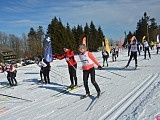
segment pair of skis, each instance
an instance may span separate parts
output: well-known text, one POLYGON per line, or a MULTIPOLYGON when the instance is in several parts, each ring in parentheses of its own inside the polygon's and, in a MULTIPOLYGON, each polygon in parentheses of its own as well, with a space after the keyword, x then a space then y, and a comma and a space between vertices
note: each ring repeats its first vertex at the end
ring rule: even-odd
MULTIPOLYGON (((10 86, 12 85, 8 84, 3 85, 3 83, 1 88, 10 88, 17 86, 17 85, 10 86)), ((14 89, 15 88, 13 88, 13 89, 14 89)))
POLYGON ((63 95, 64 94, 66 94, 70 92, 71 91, 78 89, 78 88, 84 86, 82 85, 78 85, 80 86, 75 86, 71 88, 69 87, 68 87, 60 92, 53 95, 50 97, 55 97, 53 96, 59 97, 63 95))
MULTIPOLYGON (((92 100, 92 101, 87 108, 86 111, 91 110, 92 110, 92 109, 97 102, 100 97, 101 96, 102 96, 102 94, 106 91, 101 92, 101 94, 100 96, 95 96, 95 94, 89 95, 91 96, 83 97, 79 97, 81 98, 77 100, 72 103, 77 103, 88 98, 91 98, 92 100)), ((64 106, 57 109, 62 109, 68 107, 70 105, 68 105, 64 106)))
MULTIPOLYGON (((137 69, 137 66, 134 67, 134 68, 132 66, 131 70, 132 68, 135 70, 137 69)), ((124 67, 124 68, 121 69, 127 69, 129 67, 127 66, 124 67)))
POLYGON ((135 67, 131 66, 127 66, 119 68, 116 70, 136 70, 137 69, 136 65, 135 67))
POLYGON ((89 95, 91 96, 84 97, 80 97, 80 99, 76 101, 75 101, 72 103, 76 103, 87 98, 91 98, 92 100, 92 101, 87 108, 86 111, 91 110, 92 110, 92 109, 97 102, 100 97, 102 96, 105 91, 104 91, 102 92, 101 92, 100 96, 95 96, 95 94, 89 95))
POLYGON ((5 94, 0 93, 0 96, 5 96, 6 97, 18 99, 26 101, 32 102, 34 101, 26 99, 19 97, 17 97, 5 94))

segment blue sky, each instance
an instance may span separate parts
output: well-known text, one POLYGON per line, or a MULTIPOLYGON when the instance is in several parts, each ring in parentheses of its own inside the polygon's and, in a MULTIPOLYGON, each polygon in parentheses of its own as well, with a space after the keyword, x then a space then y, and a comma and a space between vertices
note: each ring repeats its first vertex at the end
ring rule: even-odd
POLYGON ((160 25, 160 0, 5 0, 1 2, 0 13, 0 31, 9 34, 14 34, 19 36, 23 33, 27 34, 32 26, 36 31, 39 26, 43 26, 45 32, 52 19, 56 16, 57 18, 61 18, 63 25, 66 25, 67 21, 69 23, 71 28, 78 25, 82 25, 83 28, 87 22, 89 25, 92 19, 97 29, 100 25, 104 34, 108 39, 112 38, 114 40, 119 40, 121 36, 124 38, 124 31, 129 32, 129 31, 133 32, 136 28, 137 23, 143 16, 145 11, 149 17, 156 19, 157 24, 160 25))

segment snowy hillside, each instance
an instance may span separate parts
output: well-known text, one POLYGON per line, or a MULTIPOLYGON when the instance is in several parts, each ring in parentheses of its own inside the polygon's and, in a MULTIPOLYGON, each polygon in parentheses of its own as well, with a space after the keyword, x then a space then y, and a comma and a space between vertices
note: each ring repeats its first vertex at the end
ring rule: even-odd
MULTIPOLYGON (((80 100, 80 97, 86 93, 83 86, 82 77, 81 63, 78 57, 79 56, 75 56, 78 63, 77 75, 78 79, 78 83, 81 87, 66 93, 61 92, 65 89, 65 87, 70 85, 67 63, 63 60, 55 60, 51 63, 52 69, 50 72, 51 84, 36 84, 40 80, 39 71, 39 67, 35 64, 30 65, 17 68, 17 76, 18 86, 7 88, 3 87, 3 85, 0 85, 1 92, 0 93, 1 94, 9 95, 10 97, 0 95, 0 119, 3 120, 105 120, 156 120, 156 116, 160 116, 160 103, 159 105, 160 97, 160 54, 156 54, 156 50, 151 50, 151 59, 143 60, 143 52, 138 58, 138 66, 136 70, 134 70, 134 60, 132 60, 129 67, 125 69, 121 69, 127 64, 129 58, 126 50, 120 52, 120 54, 116 62, 112 62, 111 55, 109 59, 109 67, 102 70, 98 70, 96 65, 96 80, 100 87, 102 92, 102 94, 99 99, 95 99, 96 93, 95 89, 91 83, 89 77, 89 85, 90 91, 93 96, 89 98, 84 99, 80 100)), ((102 60, 101 51, 93 53, 95 57, 100 63, 102 66, 102 60)), ((0 80, 1 84, 6 84, 7 80, 4 73, 0 73, 0 80)))

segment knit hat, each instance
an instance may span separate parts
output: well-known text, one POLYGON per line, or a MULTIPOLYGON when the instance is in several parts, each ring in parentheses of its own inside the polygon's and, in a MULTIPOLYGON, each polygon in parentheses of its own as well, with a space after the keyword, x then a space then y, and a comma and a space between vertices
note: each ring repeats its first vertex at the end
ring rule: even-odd
POLYGON ((86 45, 85 44, 81 44, 80 46, 79 44, 79 49, 85 49, 86 47, 86 45))
POLYGON ((133 42, 133 44, 136 44, 136 39, 134 39, 133 42))

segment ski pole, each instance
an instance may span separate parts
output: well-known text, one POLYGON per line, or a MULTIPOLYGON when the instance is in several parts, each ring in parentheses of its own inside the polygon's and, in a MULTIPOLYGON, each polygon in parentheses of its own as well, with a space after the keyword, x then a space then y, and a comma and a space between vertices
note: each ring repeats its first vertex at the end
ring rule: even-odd
POLYGON ((112 80, 110 79, 112 78, 107 78, 107 77, 96 74, 94 75, 104 78, 112 80))
POLYGON ((51 71, 51 72, 64 78, 66 78, 61 75, 53 71, 51 71))
MULTIPOLYGON (((61 75, 61 80, 63 87, 64 88, 62 76, 61 75)), ((58 64, 57 66, 58 68, 58 73, 60 70, 58 64)))
POLYGON ((108 71, 109 72, 119 76, 122 77, 126 78, 126 76, 121 75, 114 72, 108 71))
POLYGON ((17 99, 23 100, 27 101, 32 102, 32 100, 25 99, 18 97, 13 96, 4 94, 0 94, 2 96, 4 96, 17 99))
POLYGON ((6 76, 5 72, 3 72, 5 76, 6 76))
POLYGON ((77 70, 70 61, 69 62, 75 70, 77 70))

